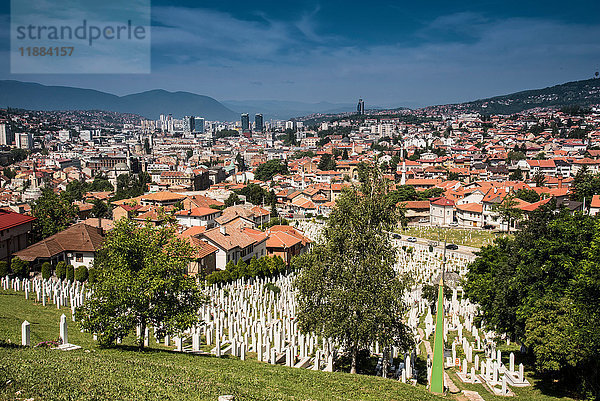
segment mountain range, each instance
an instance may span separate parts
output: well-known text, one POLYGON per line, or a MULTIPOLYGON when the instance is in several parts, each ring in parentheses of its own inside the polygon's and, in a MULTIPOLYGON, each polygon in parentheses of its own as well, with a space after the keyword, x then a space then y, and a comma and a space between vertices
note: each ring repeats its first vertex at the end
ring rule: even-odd
POLYGON ((515 93, 467 102, 462 104, 452 106, 459 106, 473 112, 478 112, 482 114, 511 114, 539 107, 561 107, 574 105, 585 106, 600 104, 600 79, 596 78, 569 82, 541 89, 528 90, 515 93))
POLYGON ((47 86, 35 83, 30 83, 3 79, 0 83, 0 107, 9 107, 33 110, 102 110, 136 114, 151 119, 158 119, 160 115, 172 113, 177 119, 187 115, 202 116, 209 120, 232 121, 239 119, 239 114, 226 107, 211 97, 185 92, 171 92, 163 90, 152 90, 124 96, 119 96, 95 90, 60 86, 47 86))
MULTIPOLYGON (((327 102, 311 103, 292 101, 262 100, 250 100, 244 101, 232 100, 220 102, 211 97, 185 92, 171 92, 159 89, 123 96, 119 96, 95 90, 61 86, 53 86, 10 80, 0 80, 0 107, 9 107, 33 110, 102 110, 137 114, 150 119, 158 119, 161 114, 171 114, 178 119, 186 115, 200 116, 209 120, 232 121, 238 120, 241 113, 245 112, 251 114, 262 113, 266 119, 285 119, 317 113, 332 114, 354 111, 356 106, 352 103, 331 103, 327 102)), ((511 114, 538 107, 560 107, 572 105, 587 106, 600 103, 600 78, 570 82, 541 89, 530 90, 463 103, 443 106, 430 106, 433 108, 442 107, 449 109, 487 114, 511 114)))

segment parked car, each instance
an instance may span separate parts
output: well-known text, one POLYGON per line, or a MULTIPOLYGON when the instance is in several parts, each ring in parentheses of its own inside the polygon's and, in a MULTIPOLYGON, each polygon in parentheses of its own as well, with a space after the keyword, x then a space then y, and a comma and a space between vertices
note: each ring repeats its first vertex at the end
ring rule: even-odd
POLYGON ((456 222, 451 222, 449 225, 452 227, 457 227, 458 225, 458 223, 456 222))
POLYGON ((414 237, 408 237, 407 240, 409 242, 417 242, 417 239, 414 237))
POLYGON ((446 245, 446 249, 453 250, 457 250, 459 248, 458 245, 454 244, 455 243, 451 243, 446 245))
POLYGON ((391 235, 393 236, 392 237, 395 239, 401 239, 401 235, 396 233, 395 233, 391 235))

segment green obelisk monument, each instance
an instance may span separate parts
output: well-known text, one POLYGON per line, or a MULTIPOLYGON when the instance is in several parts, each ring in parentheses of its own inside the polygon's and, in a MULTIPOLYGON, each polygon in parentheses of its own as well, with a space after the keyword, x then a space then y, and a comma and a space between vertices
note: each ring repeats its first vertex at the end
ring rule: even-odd
POLYGON ((443 299, 444 301, 443 289, 444 285, 443 280, 443 273, 439 283, 437 311, 435 333, 432 366, 430 384, 430 391, 434 393, 443 393, 444 389, 444 328, 444 314, 443 299))

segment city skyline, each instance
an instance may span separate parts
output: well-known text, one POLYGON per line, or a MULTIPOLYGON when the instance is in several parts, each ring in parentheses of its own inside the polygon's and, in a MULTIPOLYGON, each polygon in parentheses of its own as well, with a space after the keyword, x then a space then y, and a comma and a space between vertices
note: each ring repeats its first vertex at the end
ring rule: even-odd
POLYGON ((470 3, 407 5, 378 1, 367 7, 349 7, 337 2, 277 5, 259 1, 249 5, 234 2, 205 4, 196 8, 189 1, 167 2, 155 1, 152 8, 152 74, 9 74, 9 14, 7 5, 2 8, 1 50, 0 78, 95 89, 122 95, 154 89, 179 90, 211 96, 218 100, 295 100, 312 103, 323 101, 352 103, 362 96, 369 105, 388 107, 415 107, 466 101, 589 78, 600 68, 600 53, 594 40, 600 32, 600 25, 593 18, 600 6, 586 2, 573 2, 566 11, 559 2, 512 4, 490 2, 474 5, 470 3))

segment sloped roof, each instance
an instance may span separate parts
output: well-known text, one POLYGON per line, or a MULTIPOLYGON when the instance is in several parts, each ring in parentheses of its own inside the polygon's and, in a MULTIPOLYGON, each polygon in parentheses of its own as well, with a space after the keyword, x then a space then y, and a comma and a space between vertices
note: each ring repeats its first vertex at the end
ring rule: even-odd
POLYGON ((3 230, 14 227, 24 224, 32 222, 37 219, 34 217, 17 213, 0 209, 0 230, 3 230))
POLYGON ((104 238, 100 233, 98 229, 83 223, 78 223, 54 235, 15 253, 15 255, 24 260, 29 261, 33 261, 38 258, 49 258, 66 251, 71 252, 96 252, 101 248, 104 238))

